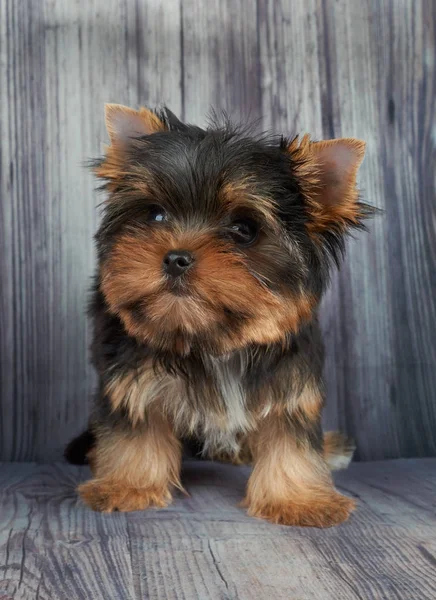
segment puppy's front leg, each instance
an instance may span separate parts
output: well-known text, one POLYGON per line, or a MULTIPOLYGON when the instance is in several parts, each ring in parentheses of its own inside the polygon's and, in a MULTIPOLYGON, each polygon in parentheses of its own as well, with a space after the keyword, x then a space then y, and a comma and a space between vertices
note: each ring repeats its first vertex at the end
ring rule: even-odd
POLYGON ((97 440, 89 458, 94 478, 78 487, 78 491, 85 503, 95 510, 107 512, 141 510, 151 506, 164 507, 171 501, 171 487, 181 487, 180 480, 181 447, 164 417, 158 414, 149 414, 145 423, 133 428, 114 429, 102 426, 96 428, 97 440))
POLYGON ((261 421, 257 433, 253 435, 252 444, 254 459, 254 468, 249 480, 246 497, 244 503, 250 515, 267 519, 275 523, 302 526, 329 527, 345 521, 355 506, 354 501, 335 490, 329 468, 323 456, 321 430, 317 411, 303 402, 293 411, 284 410, 271 413, 261 421))

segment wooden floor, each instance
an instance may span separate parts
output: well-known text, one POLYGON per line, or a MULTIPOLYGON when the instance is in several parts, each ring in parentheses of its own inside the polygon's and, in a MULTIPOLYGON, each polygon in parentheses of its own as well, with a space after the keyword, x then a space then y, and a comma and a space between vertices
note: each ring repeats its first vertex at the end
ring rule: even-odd
POLYGON ((242 496, 249 469, 209 463, 186 463, 184 480, 191 497, 180 497, 166 510, 107 515, 92 512, 80 504, 75 493, 76 484, 88 477, 88 470, 63 464, 45 465, 11 463, 0 465, 0 599, 83 600, 183 599, 312 600, 394 599, 421 600, 436 598, 436 459, 418 459, 353 464, 350 469, 337 475, 338 487, 358 500, 359 509, 347 524, 327 530, 280 527, 249 517, 236 505, 242 496))

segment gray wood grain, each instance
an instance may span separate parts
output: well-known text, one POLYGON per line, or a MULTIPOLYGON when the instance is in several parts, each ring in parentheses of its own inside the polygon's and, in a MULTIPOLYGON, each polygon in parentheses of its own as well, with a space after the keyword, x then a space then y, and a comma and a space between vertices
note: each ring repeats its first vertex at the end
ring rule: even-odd
POLYGON ((339 488, 356 498, 359 508, 348 523, 328 530, 282 527, 248 517, 239 506, 249 469, 217 464, 192 462, 185 465, 184 480, 190 497, 179 496, 168 509, 106 515, 93 512, 81 505, 74 491, 76 484, 88 476, 88 470, 65 465, 5 464, 0 467, 0 597, 5 599, 80 600, 116 598, 120 600, 190 600, 194 599, 285 600, 328 600, 433 599, 436 594, 436 462, 433 458, 356 464, 336 477, 339 488))
POLYGON ((5 460, 51 460, 59 456, 63 444, 85 424, 95 379, 87 359, 90 333, 84 314, 89 280, 94 268, 93 234, 99 219, 93 179, 81 165, 85 159, 99 154, 105 138, 102 107, 105 102, 154 105, 164 103, 189 121, 203 123, 210 106, 236 117, 258 119, 258 127, 288 134, 309 130, 315 137, 354 136, 367 140, 368 148, 360 179, 366 200, 386 211, 370 224, 370 234, 360 234, 348 244, 348 255, 323 304, 322 319, 327 345, 327 426, 340 428, 356 437, 360 459, 436 455, 436 354, 435 333, 436 245, 434 228, 435 100, 435 37, 436 3, 431 0, 292 0, 208 0, 94 0, 90 2, 0 0, 0 457, 5 460))
POLYGON ((247 0, 243 3, 226 0, 213 0, 206 2, 199 0, 184 0, 182 4, 183 12, 183 80, 184 118, 189 122, 204 124, 212 107, 218 114, 224 110, 236 120, 257 122, 261 116, 261 95, 260 90, 257 4, 256 0, 247 0))

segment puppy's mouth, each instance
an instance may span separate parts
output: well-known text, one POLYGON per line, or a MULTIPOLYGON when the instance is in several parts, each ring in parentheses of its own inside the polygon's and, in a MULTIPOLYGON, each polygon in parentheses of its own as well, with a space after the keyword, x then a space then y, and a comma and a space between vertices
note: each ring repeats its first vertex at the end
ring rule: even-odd
POLYGON ((140 336, 143 330, 147 337, 164 336, 170 339, 172 336, 194 338, 198 336, 210 335, 215 336, 229 329, 234 330, 250 317, 249 311, 236 311, 220 303, 213 305, 197 291, 193 285, 184 285, 182 281, 163 286, 161 290, 124 305, 120 310, 137 331, 140 336))
POLYGON ((120 307, 123 313, 129 313, 136 323, 144 323, 161 328, 169 333, 173 329, 185 328, 190 323, 190 330, 196 329, 193 324, 197 321, 198 328, 201 328, 200 323, 205 319, 209 322, 217 319, 219 313, 225 314, 224 307, 220 310, 210 305, 192 285, 177 281, 163 285, 159 291, 144 295, 138 299, 127 303, 120 307))
POLYGON ((214 306, 185 287, 179 285, 174 291, 173 287, 123 307, 121 316, 130 334, 145 342, 156 350, 170 352, 184 356, 196 348, 217 356, 229 351, 233 348, 234 343, 232 339, 250 318, 248 313, 233 310, 223 305, 214 306))
POLYGON ((167 279, 164 286, 167 291, 176 296, 194 296, 196 295, 192 285, 189 280, 188 275, 174 279, 167 279))

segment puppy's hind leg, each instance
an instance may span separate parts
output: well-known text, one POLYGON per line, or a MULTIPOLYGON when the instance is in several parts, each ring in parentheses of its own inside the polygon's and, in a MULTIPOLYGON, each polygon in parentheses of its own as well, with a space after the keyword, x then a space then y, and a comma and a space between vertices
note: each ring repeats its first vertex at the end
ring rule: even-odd
POLYGON ((324 457, 331 470, 337 470, 346 469, 351 462, 356 447, 352 439, 336 431, 329 431, 324 434, 324 442, 323 447, 324 457))

